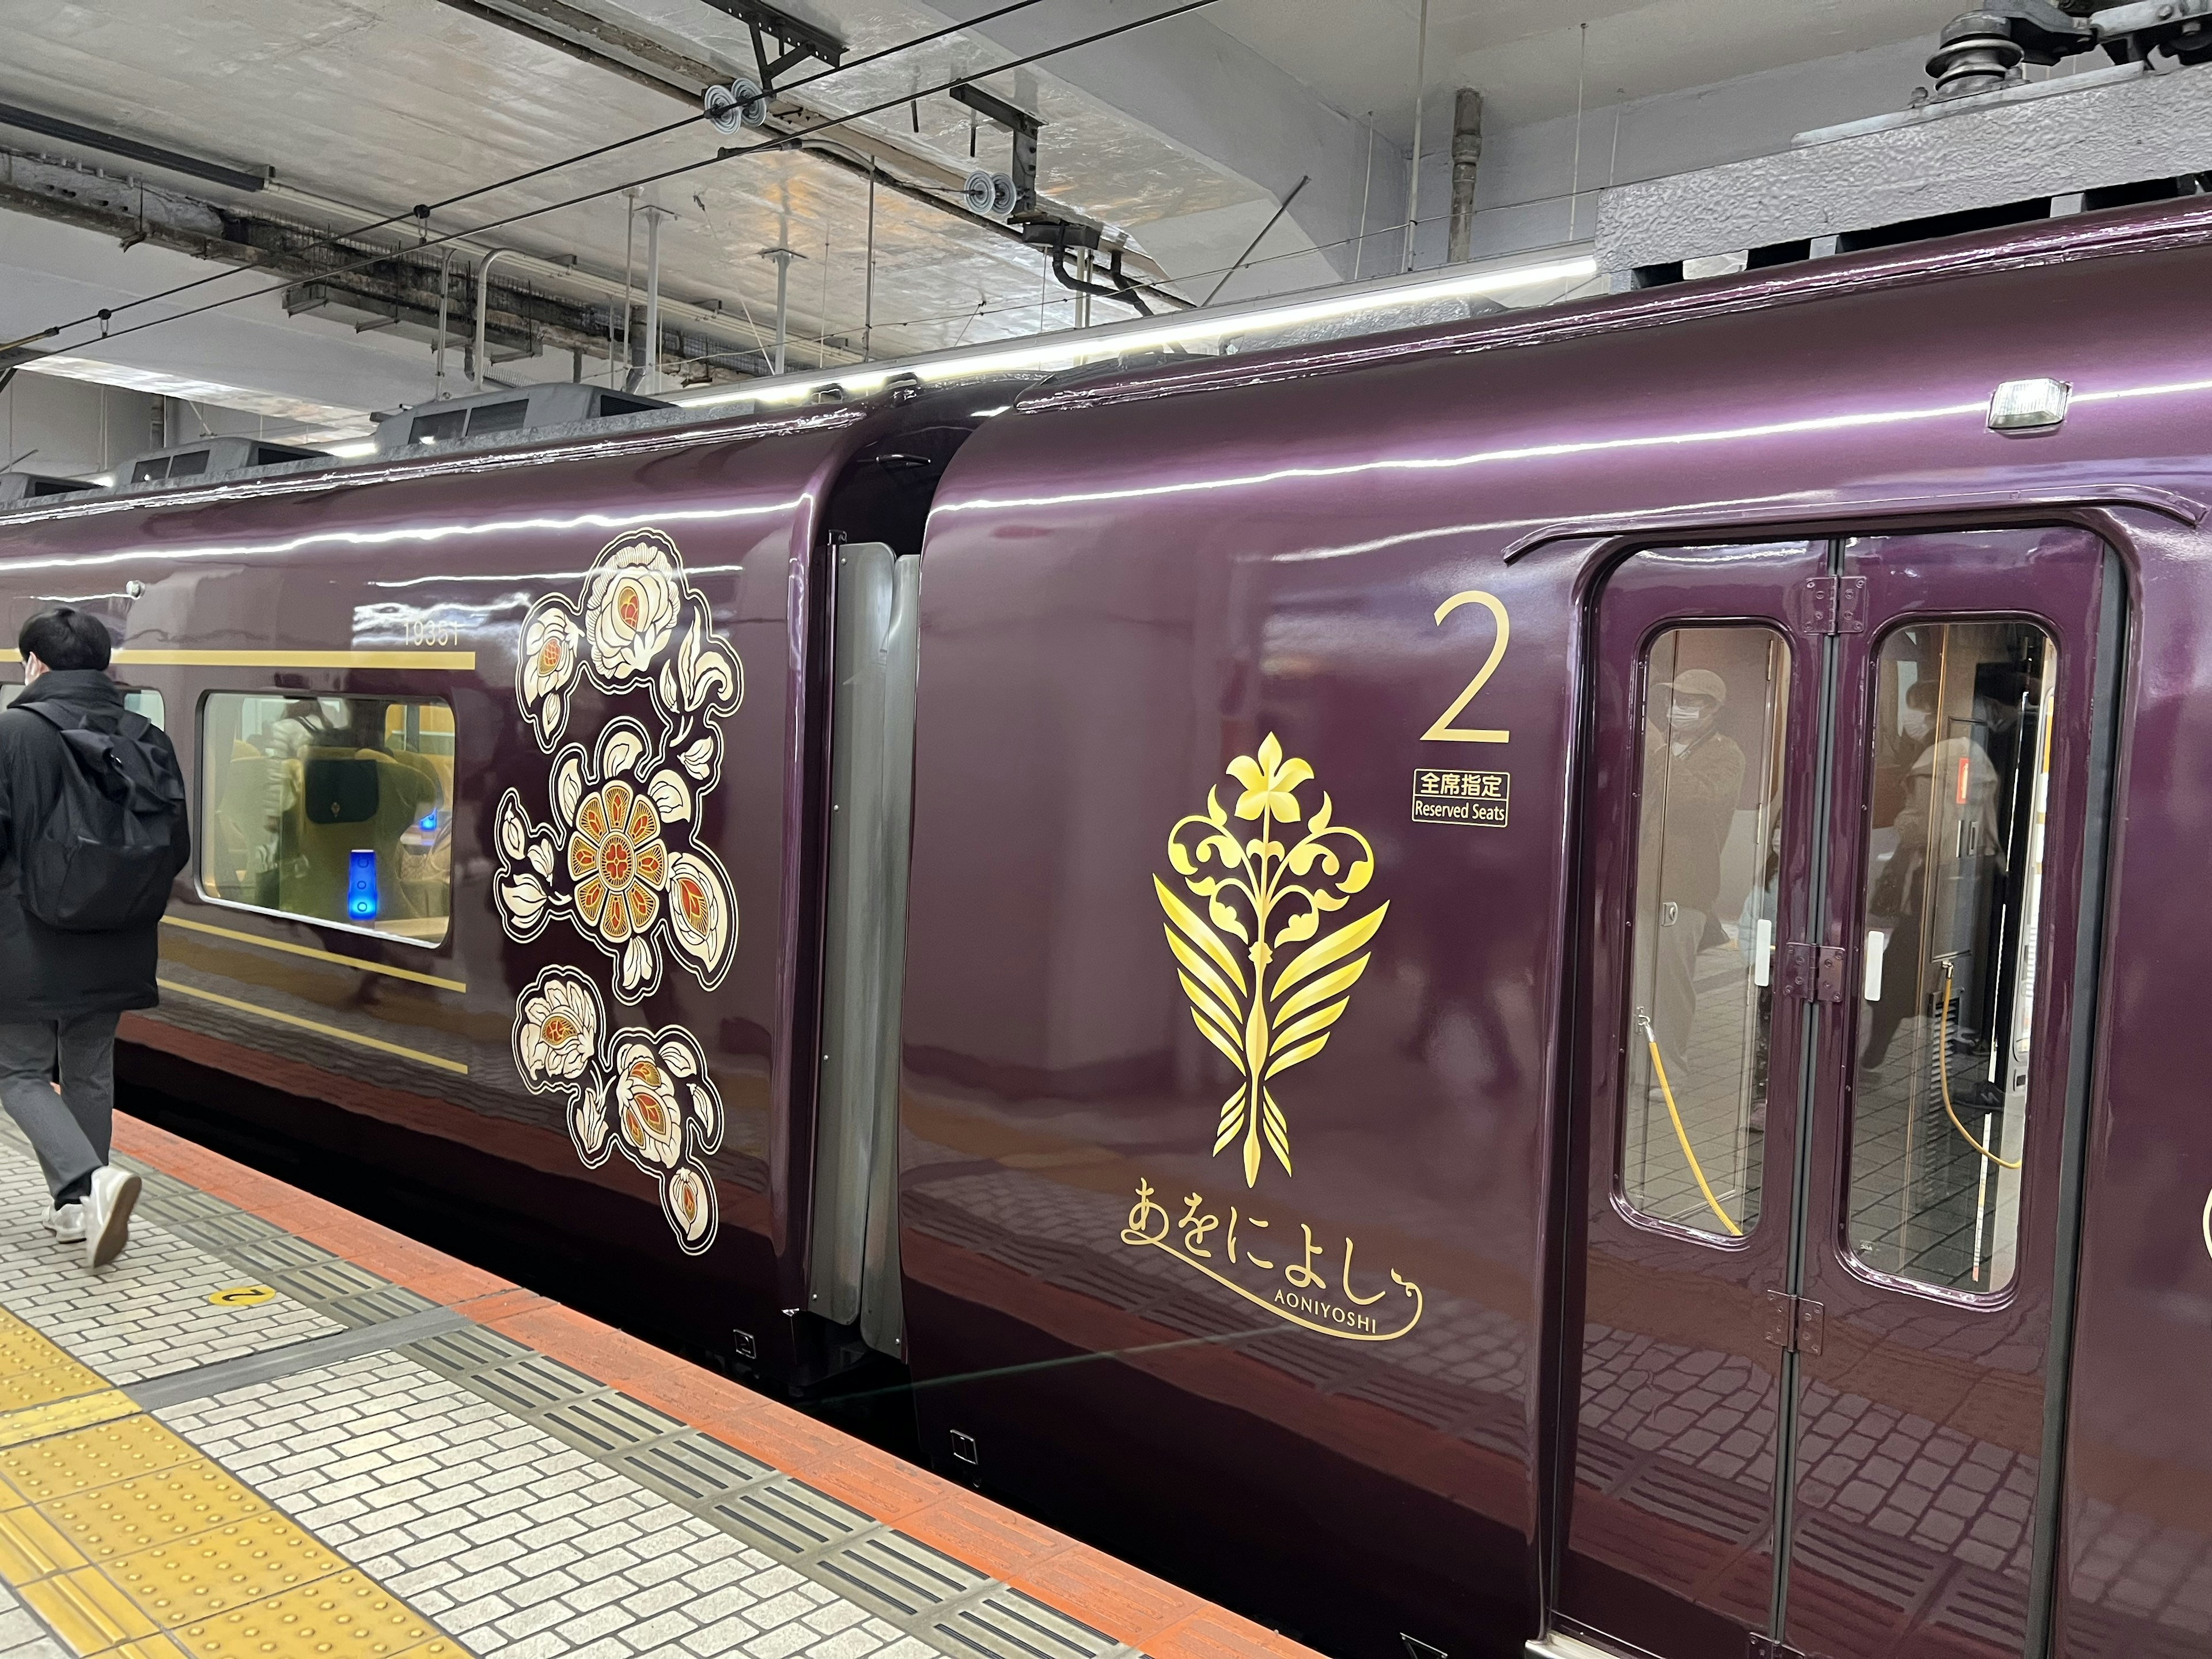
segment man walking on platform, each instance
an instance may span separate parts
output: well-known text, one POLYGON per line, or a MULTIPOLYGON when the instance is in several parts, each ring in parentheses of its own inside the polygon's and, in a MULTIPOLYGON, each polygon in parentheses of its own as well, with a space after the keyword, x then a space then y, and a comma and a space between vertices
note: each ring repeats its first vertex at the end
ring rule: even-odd
POLYGON ((88 1267, 103 1267, 124 1248, 141 1180, 111 1164, 114 1039, 121 1011, 156 1006, 157 929, 174 878, 190 860, 190 836, 181 774, 167 734, 125 707, 122 692, 107 676, 112 641, 100 618, 64 605, 32 617, 19 634, 26 687, 0 717, 0 1103, 28 1137, 44 1170, 54 1204, 46 1224, 62 1242, 82 1242, 88 1267))

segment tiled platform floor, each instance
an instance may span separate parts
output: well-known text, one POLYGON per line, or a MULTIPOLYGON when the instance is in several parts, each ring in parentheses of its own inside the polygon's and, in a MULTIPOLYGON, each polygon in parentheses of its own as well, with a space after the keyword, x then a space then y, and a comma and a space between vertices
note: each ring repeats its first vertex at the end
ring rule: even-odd
POLYGON ((43 1231, 40 1175, 9 1122, 0 1122, 0 1659, 935 1659, 1297 1658, 1297 1645, 660 1351, 149 1127, 118 1119, 118 1153, 147 1182, 129 1251, 96 1275, 43 1231))

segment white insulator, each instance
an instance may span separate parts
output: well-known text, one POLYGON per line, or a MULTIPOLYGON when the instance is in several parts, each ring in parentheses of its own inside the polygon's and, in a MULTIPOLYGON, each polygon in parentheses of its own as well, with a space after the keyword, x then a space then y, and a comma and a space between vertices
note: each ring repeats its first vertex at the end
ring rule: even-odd
POLYGON ((735 134, 741 127, 757 128, 764 123, 767 113, 767 99, 761 88, 750 79, 740 78, 727 85, 709 85, 702 93, 702 105, 714 127, 725 136, 735 134))
POLYGON ((988 172, 979 170, 971 173, 967 179, 962 199, 963 206, 972 213, 988 214, 993 211, 996 196, 993 176, 988 172))
POLYGON ((1012 178, 1004 173, 992 175, 993 196, 992 212, 1002 217, 1012 212, 1018 198, 1017 186, 1012 178))

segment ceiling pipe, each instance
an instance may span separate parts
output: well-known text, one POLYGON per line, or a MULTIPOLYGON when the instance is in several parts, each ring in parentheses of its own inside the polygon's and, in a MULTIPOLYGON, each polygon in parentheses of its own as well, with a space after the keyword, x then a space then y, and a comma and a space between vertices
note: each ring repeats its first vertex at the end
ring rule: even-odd
POLYGON ((448 330, 449 290, 448 283, 451 263, 460 249, 449 244, 441 255, 439 275, 439 305, 436 342, 434 356, 434 402, 447 398, 445 360, 448 330))
POLYGON ((501 248, 489 252, 478 265, 477 281, 473 374, 474 391, 484 391, 487 366, 487 324, 489 280, 493 267, 500 259, 515 255, 518 250, 501 248))
POLYGON ((1412 273, 1415 264, 1420 165, 1422 161, 1423 130, 1430 6, 1429 0, 1420 0, 1418 30, 1416 82, 1402 258, 1402 273, 1412 273))
POLYGON ((1483 101, 1481 94, 1474 88, 1462 88, 1456 92, 1451 148, 1451 195, 1448 260, 1453 264, 1463 263, 1469 258, 1475 188, 1482 147, 1481 124, 1483 101))

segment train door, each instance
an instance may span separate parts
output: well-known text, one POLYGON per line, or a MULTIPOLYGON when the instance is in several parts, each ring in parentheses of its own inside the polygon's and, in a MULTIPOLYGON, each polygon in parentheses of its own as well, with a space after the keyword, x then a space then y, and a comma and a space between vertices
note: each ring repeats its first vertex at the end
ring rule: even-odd
POLYGON ((2063 1397, 2065 1286, 2085 1074, 2076 969, 2111 698, 2113 560, 2094 536, 2068 529, 1958 532, 1640 552, 1601 590, 1574 1162, 1584 1229, 1571 1255, 1568 1382, 1554 1625, 1569 1639, 1682 1659, 1799 1654, 1829 1659, 2021 1659, 2040 1654, 2057 1491, 2045 1463, 2063 1397))

